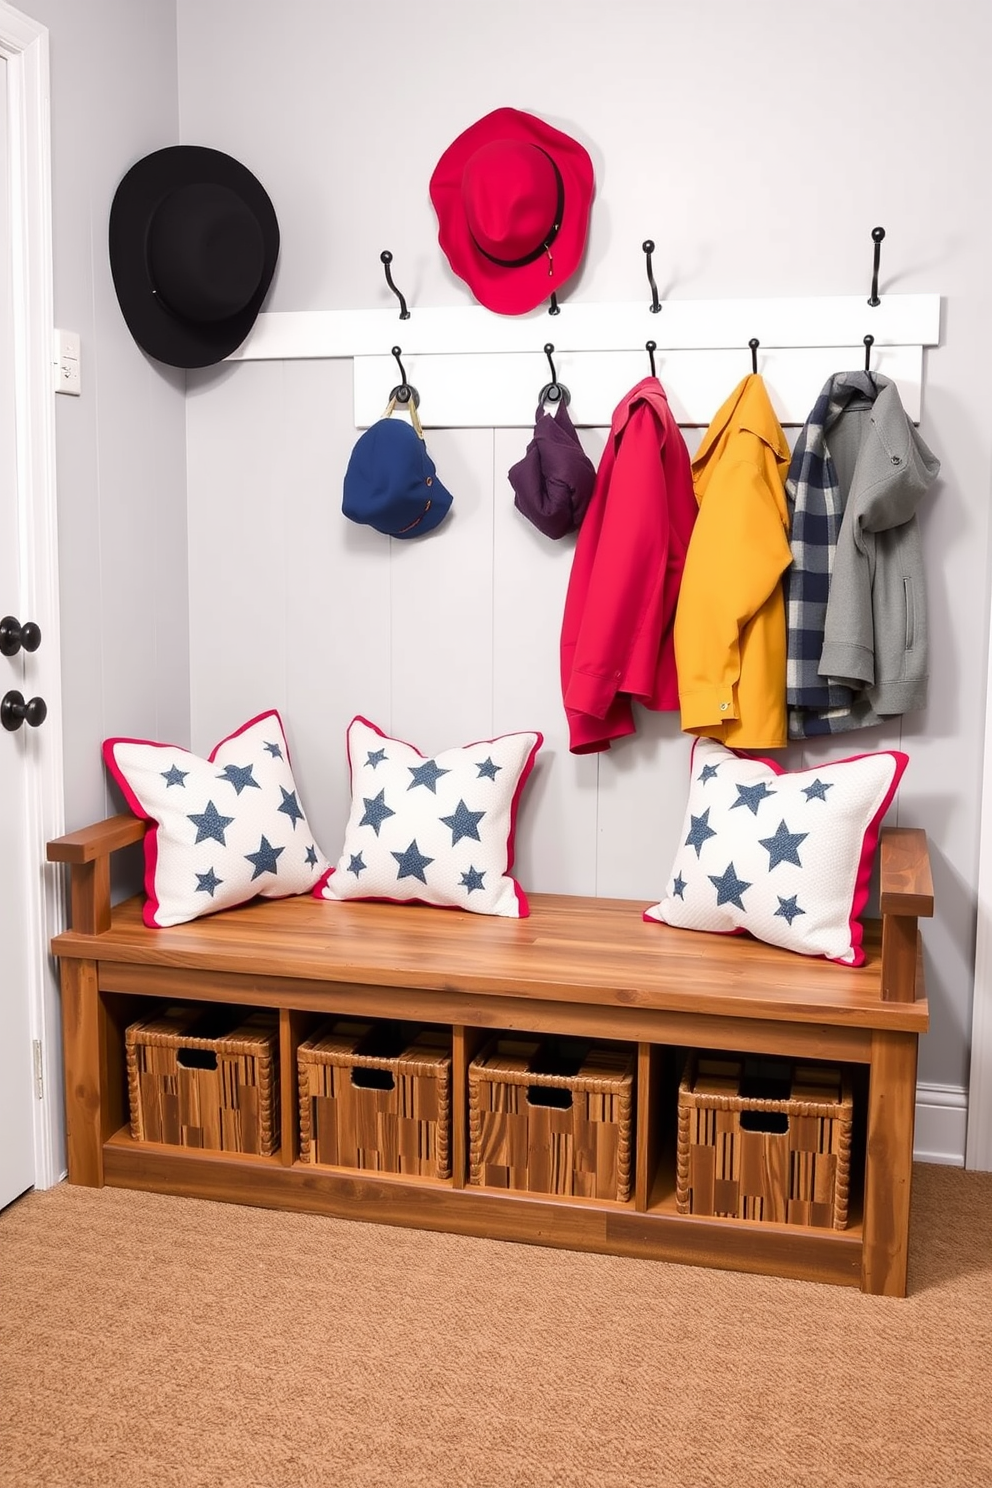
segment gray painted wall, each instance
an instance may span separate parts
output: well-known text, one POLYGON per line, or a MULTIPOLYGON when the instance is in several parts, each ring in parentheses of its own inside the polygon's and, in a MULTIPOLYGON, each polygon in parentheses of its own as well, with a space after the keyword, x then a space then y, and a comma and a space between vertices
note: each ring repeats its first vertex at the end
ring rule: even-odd
MULTIPOLYGON (((526 886, 653 898, 661 891, 681 817, 687 744, 672 716, 644 718, 637 737, 598 760, 567 755, 557 680, 557 636, 571 547, 546 542, 513 511, 505 472, 524 447, 520 431, 434 431, 429 442, 458 514, 431 542, 390 545, 340 517, 340 483, 353 440, 349 366, 333 362, 228 365, 184 378, 149 362, 129 338, 115 304, 104 244, 114 185, 134 158, 178 139, 225 149, 246 163, 269 189, 282 225, 282 254, 267 309, 290 310, 392 305, 377 255, 389 246, 411 306, 471 302, 440 254, 426 183, 440 152, 470 121, 505 103, 536 112, 582 139, 593 156, 598 182, 586 263, 562 300, 629 300, 646 291, 640 242, 653 235, 662 294, 681 298, 868 293, 872 226, 885 225, 881 290, 944 296, 944 343, 927 357, 922 430, 944 467, 923 514, 932 619, 934 672, 928 709, 894 730, 852 736, 841 751, 899 743, 911 755, 898 817, 931 833, 939 914, 926 939, 933 1028, 920 1050, 923 1080, 964 1085, 970 1028, 989 577, 988 268, 992 221, 968 142, 987 138, 991 111, 984 79, 992 16, 969 1, 835 2, 828 9, 764 0, 755 4, 572 0, 562 17, 522 1, 423 0, 412 13, 351 0, 28 0, 25 8, 52 28, 57 320, 83 334, 83 398, 58 400, 68 824, 99 816, 107 799, 98 743, 111 731, 175 739, 205 750, 252 713, 274 704, 283 711, 308 812, 326 851, 336 857, 347 808, 343 727, 356 711, 429 750, 515 727, 541 727, 548 740, 521 814, 517 864, 526 886)), ((604 435, 584 435, 595 458, 604 435)))
POLYGON ((141 353, 123 323, 112 283, 106 245, 110 205, 119 179, 137 158, 178 138, 178 89, 174 0, 28 0, 20 7, 49 28, 52 111, 54 282, 56 324, 81 334, 81 396, 56 398, 56 418, 66 822, 76 828, 121 807, 107 789, 100 753, 101 739, 115 732, 189 742, 189 686, 184 373, 166 371, 141 353))

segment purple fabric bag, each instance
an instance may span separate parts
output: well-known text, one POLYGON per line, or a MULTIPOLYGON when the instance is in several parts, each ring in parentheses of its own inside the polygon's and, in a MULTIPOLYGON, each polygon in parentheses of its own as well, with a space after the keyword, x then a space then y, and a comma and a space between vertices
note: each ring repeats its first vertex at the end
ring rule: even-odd
POLYGON ((557 539, 579 528, 592 494, 596 473, 594 465, 582 448, 564 402, 554 414, 544 413, 541 405, 537 409, 533 436, 522 459, 509 469, 508 477, 515 494, 515 507, 547 537, 557 539))

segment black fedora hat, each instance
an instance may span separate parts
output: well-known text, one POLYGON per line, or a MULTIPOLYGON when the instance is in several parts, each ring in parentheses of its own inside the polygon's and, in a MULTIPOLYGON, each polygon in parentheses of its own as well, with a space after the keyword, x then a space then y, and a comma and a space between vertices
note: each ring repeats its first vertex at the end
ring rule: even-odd
POLYGON ((132 166, 117 186, 109 217, 109 248, 111 271, 122 313, 135 341, 151 356, 174 367, 193 368, 216 364, 238 347, 250 331, 271 282, 279 249, 279 229, 272 203, 256 177, 235 159, 215 149, 179 144, 149 154, 132 166))

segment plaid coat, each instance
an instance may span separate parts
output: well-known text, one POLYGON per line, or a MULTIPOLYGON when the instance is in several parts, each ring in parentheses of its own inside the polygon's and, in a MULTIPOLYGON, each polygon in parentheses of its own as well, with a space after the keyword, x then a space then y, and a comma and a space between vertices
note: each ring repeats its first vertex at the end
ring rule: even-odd
POLYGON ((791 534, 792 565, 787 574, 787 696, 790 738, 798 739, 868 727, 924 703, 926 690, 927 634, 921 543, 915 510, 940 468, 904 412, 895 385, 882 375, 853 371, 836 374, 825 384, 794 448, 785 491, 792 509, 791 534))

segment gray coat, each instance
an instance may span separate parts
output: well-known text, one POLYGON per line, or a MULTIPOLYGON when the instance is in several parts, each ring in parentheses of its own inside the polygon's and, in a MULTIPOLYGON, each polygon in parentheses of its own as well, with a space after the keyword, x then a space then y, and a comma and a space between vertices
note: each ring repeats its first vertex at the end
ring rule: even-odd
POLYGON ((842 487, 849 486, 829 586, 820 674, 851 688, 857 696, 849 727, 866 726, 925 705, 928 676, 928 630, 922 545, 916 508, 939 472, 939 464, 905 413, 895 384, 885 382, 872 405, 851 405, 830 430, 829 447, 842 487))

